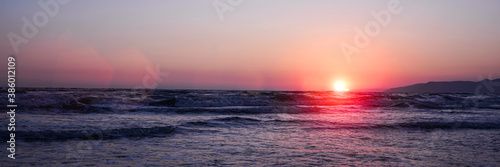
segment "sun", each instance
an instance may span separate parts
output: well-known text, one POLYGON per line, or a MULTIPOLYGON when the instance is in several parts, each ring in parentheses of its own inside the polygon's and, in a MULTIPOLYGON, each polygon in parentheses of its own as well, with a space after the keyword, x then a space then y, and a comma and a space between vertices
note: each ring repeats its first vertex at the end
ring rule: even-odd
POLYGON ((341 81, 337 81, 334 85, 334 91, 340 92, 349 91, 349 90, 346 86, 345 82, 341 81))

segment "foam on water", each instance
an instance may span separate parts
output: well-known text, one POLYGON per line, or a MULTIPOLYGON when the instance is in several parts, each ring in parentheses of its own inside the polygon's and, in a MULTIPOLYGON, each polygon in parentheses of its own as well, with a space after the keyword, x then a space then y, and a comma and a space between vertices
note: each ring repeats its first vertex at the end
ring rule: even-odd
MULTIPOLYGON (((78 112, 82 113, 107 112, 145 111, 160 112, 189 112, 198 109, 217 109, 221 111, 225 109, 232 110, 252 108, 259 111, 262 107, 269 112, 281 112, 278 110, 269 110, 269 107, 285 108, 291 106, 349 106, 361 109, 374 108, 391 109, 389 108, 402 109, 495 109, 499 109, 500 95, 445 94, 388 93, 374 93, 352 92, 345 93, 323 92, 294 92, 272 91, 220 91, 198 90, 145 90, 137 89, 133 90, 125 89, 74 89, 34 88, 24 88, 16 94, 18 101, 23 107, 31 109, 55 109, 51 112, 78 112)), ((250 115, 256 112, 249 111, 250 115)), ((297 111, 287 110, 291 112, 297 111)))

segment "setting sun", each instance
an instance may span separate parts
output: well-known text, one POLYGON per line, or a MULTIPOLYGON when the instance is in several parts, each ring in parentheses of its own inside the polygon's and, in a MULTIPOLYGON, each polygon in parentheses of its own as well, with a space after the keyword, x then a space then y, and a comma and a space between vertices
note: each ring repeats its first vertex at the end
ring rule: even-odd
POLYGON ((347 89, 345 82, 341 81, 337 81, 334 86, 334 91, 342 92, 343 91, 349 91, 349 89, 347 89))

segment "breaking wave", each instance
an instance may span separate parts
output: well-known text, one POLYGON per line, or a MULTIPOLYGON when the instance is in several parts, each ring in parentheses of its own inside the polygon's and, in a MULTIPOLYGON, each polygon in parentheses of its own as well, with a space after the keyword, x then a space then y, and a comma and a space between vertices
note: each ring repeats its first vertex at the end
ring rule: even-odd
MULTIPOLYGON (((352 123, 347 123, 311 120, 293 120, 271 119, 266 120, 246 117, 232 116, 228 117, 215 118, 206 120, 190 121, 170 126, 131 128, 126 128, 102 130, 96 128, 92 129, 74 130, 55 130, 33 131, 20 131, 16 132, 16 139, 29 142, 36 141, 50 141, 73 140, 107 140, 125 138, 163 137, 180 133, 212 133, 219 130, 213 130, 213 129, 228 128, 244 126, 280 124, 296 124, 306 130, 336 130, 340 129, 377 130, 395 130, 399 129, 414 130, 453 130, 470 129, 489 130, 493 129, 497 130, 500 129, 500 122, 469 122, 465 121, 445 122, 425 121, 402 123, 374 124, 352 123), (204 130, 199 128, 214 128, 204 130)), ((1 136, 7 136, 11 132, 4 131, 0 131, 1 136)))
MULTIPOLYGON (((79 113, 122 112, 140 112, 191 113, 213 113, 218 114, 235 113, 248 114, 271 113, 300 113, 315 112, 320 107, 349 107, 359 109, 369 109, 373 108, 394 109, 500 109, 500 95, 447 94, 390 93, 366 93, 360 92, 338 93, 325 91, 321 92, 261 91, 221 91, 199 90, 155 90, 133 89, 72 89, 40 88, 18 88, 21 90, 17 92, 16 99, 21 108, 33 109, 29 111, 56 113, 72 112, 79 113)), ((1 102, 6 103, 7 99, 1 102)))

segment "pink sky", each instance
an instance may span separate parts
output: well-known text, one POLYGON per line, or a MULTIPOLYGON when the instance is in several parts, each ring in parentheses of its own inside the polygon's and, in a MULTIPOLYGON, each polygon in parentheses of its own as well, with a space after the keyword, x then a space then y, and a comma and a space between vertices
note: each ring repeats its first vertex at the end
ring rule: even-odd
MULTIPOLYGON (((21 44, 17 55, 18 85, 23 86, 50 87, 118 87, 123 88, 150 87, 170 89, 260 89, 283 90, 330 90, 336 81, 343 80, 351 90, 368 89, 382 89, 421 82, 452 80, 477 80, 478 76, 499 76, 500 44, 500 1, 400 1, 401 13, 393 14, 387 26, 381 28, 379 34, 370 38, 370 43, 348 61, 339 46, 343 42, 353 45, 357 27, 364 29, 365 25, 375 20, 369 12, 387 10, 389 1, 379 0, 370 2, 342 0, 338 1, 317 0, 311 1, 285 0, 267 1, 259 0, 243 2, 224 14, 224 20, 220 20, 211 1, 146 1, 141 3, 134 1, 73 1, 61 6, 57 14, 49 20, 27 44, 21 44), (147 68, 156 70, 157 65, 160 71, 152 72, 147 68)), ((12 2, 2 5, 0 19, 3 24, 0 33, 5 35, 0 42, 0 54, 7 56, 16 54, 7 36, 10 32, 22 35, 23 17, 31 19, 35 13, 43 10, 36 1, 12 2)))

